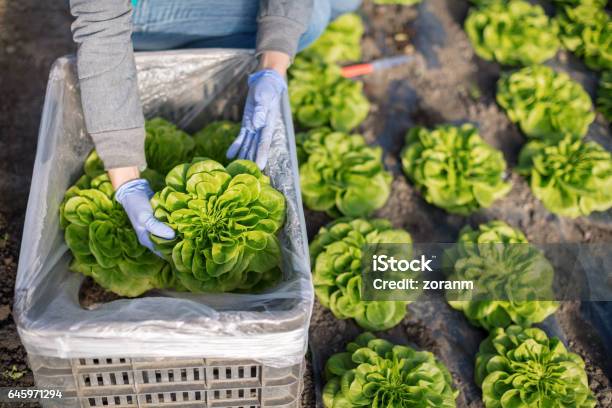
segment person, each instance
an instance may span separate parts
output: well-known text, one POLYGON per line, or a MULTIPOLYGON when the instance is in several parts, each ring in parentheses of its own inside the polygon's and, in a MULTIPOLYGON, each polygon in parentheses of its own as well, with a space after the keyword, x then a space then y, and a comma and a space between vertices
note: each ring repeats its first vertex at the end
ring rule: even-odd
POLYGON ((329 22, 339 15, 357 8, 362 0, 131 0, 76 0, 70 0, 71 13, 75 18, 72 28, 73 38, 77 45, 77 69, 86 128, 105 167, 115 191, 115 198, 125 209, 141 244, 154 251, 149 234, 172 240, 175 234, 171 228, 155 218, 149 201, 153 193, 147 181, 139 177, 146 164, 144 149, 145 132, 143 111, 139 99, 134 50, 162 50, 166 49, 219 47, 232 48, 254 48, 259 59, 259 68, 247 78, 249 89, 244 109, 241 130, 227 153, 228 158, 251 159, 263 170, 267 162, 272 135, 272 125, 280 114, 280 98, 287 87, 285 79, 286 72, 296 52, 308 46, 322 33, 329 22))

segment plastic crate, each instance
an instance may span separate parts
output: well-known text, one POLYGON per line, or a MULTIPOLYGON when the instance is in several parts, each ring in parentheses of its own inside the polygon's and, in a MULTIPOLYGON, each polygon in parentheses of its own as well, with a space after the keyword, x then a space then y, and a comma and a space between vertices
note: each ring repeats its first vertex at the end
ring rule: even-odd
MULTIPOLYGON (((40 401, 44 407, 249 407, 299 407, 303 362, 314 295, 312 287, 306 232, 299 188, 295 143, 287 95, 282 100, 283 111, 273 138, 270 163, 266 170, 273 185, 287 197, 287 218, 279 237, 281 243, 283 279, 277 286, 262 294, 198 294, 157 292, 137 299, 121 299, 86 310, 78 303, 78 292, 84 276, 68 271, 70 259, 58 221, 58 209, 65 191, 81 175, 83 161, 93 146, 84 126, 74 59, 61 57, 52 69, 47 90, 19 263, 13 311, 21 339, 27 351, 37 388, 61 390, 64 398, 40 401)), ((187 50, 136 55, 140 92, 146 117, 163 116, 193 133, 211 120, 226 119, 238 120, 244 98, 246 78, 256 61, 249 50, 187 50)))
POLYGON ((52 358, 30 355, 30 364, 33 370, 37 387, 62 390, 62 399, 42 401, 44 407, 169 407, 252 408, 259 407, 298 408, 301 394, 303 364, 280 368, 269 367, 250 360, 191 358, 159 358, 155 359, 105 358, 70 359, 52 358))

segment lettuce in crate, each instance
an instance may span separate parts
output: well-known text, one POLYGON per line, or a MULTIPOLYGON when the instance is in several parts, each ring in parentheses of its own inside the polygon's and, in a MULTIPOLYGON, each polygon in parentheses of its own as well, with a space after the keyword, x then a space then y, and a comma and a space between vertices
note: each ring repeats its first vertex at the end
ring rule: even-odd
POLYGON ((592 110, 592 102, 590 97, 579 83, 572 80, 566 73, 558 72, 547 66, 530 66, 509 74, 503 74, 498 83, 497 101, 505 110, 511 121, 519 124, 525 135, 529 137, 557 141, 568 133, 582 138, 586 133, 595 116, 592 110))
POLYGON ((552 289, 554 270, 541 251, 530 245, 522 232, 511 227, 503 221, 492 221, 481 225, 475 230, 468 226, 461 231, 456 245, 445 253, 444 264, 449 271, 449 280, 473 281, 475 290, 463 293, 447 292, 446 296, 450 306, 463 312, 471 323, 489 330, 496 327, 505 327, 515 323, 525 326, 540 322, 557 310, 559 304, 553 300, 554 296, 552 289), (495 295, 498 288, 511 293, 495 295), (527 301, 533 293, 538 300, 527 301), (471 300, 480 296, 482 300, 471 300))
MULTIPOLYGON (((106 174, 103 163, 94 148, 89 154, 84 163, 84 173, 92 179, 102 174, 106 174)), ((150 168, 148 168, 140 172, 140 177, 146 179, 149 183, 153 191, 160 191, 164 186, 164 176, 157 171, 150 168)))
POLYGON ((300 58, 313 59, 321 59, 327 63, 334 64, 334 63, 360 61, 361 57, 361 47, 360 43, 364 30, 362 19, 358 14, 352 13, 348 13, 342 15, 329 24, 324 33, 310 46, 300 53, 300 58))
POLYGON ((193 138, 170 122, 161 118, 154 118, 145 122, 146 135, 145 142, 145 154, 148 167, 164 175, 177 165, 183 163, 191 161, 195 144, 193 138))
POLYGON ((604 211, 612 207, 612 157, 608 151, 595 142, 587 142, 568 135, 561 140, 554 144, 536 140, 527 143, 520 152, 517 172, 529 178, 530 186, 533 193, 549 211, 564 216, 572 218, 589 214, 594 211, 604 211))
POLYGON ((361 296, 362 276, 362 253, 364 245, 387 244, 412 244, 410 233, 400 229, 393 229, 388 220, 378 219, 371 220, 359 219, 341 219, 321 228, 310 244, 310 256, 313 269, 313 282, 318 300, 325 307, 330 309, 337 319, 354 319, 358 325, 368 330, 385 330, 396 326, 405 317, 407 301, 364 301, 361 296))
MULTIPOLYGON (((149 181, 153 190, 157 191, 163 187, 164 177, 174 166, 192 160, 195 143, 192 137, 178 128, 170 122, 161 118, 154 118, 145 122, 145 128, 146 132, 145 141, 145 156, 147 163, 147 169, 141 172, 141 176, 149 181)), ((84 165, 84 170, 85 174, 92 178, 105 173, 104 166, 102 161, 94 149, 86 159, 84 165)))
POLYGON ((168 263, 158 257, 140 244, 125 211, 114 198, 113 188, 107 175, 102 173, 94 178, 84 175, 66 193, 60 208, 60 223, 64 231, 65 240, 74 257, 70 265, 70 270, 92 277, 100 286, 121 296, 134 297, 154 288, 180 288, 168 263))
POLYGON ((367 145, 363 136, 355 134, 351 135, 341 132, 333 132, 327 128, 319 128, 297 135, 300 161, 300 180, 303 200, 306 206, 312 210, 325 211, 332 216, 344 215, 353 217, 366 216, 384 205, 389 197, 392 178, 390 173, 385 170, 382 160, 382 148, 367 145))
POLYGON ((286 203, 283 194, 272 187, 269 178, 262 173, 252 161, 235 160, 226 167, 215 161, 208 159, 195 159, 192 163, 181 164, 172 169, 166 177, 166 187, 154 195, 151 201, 156 218, 172 227, 176 232, 175 240, 167 240, 154 236, 150 236, 158 251, 172 264, 179 282, 189 291, 202 292, 257 291, 271 285, 280 279, 280 246, 277 234, 284 223, 286 203))
POLYGON ((556 18, 560 29, 560 36, 563 46, 584 60, 585 64, 593 70, 612 70, 612 19, 600 1, 590 0, 583 0, 574 5, 561 6, 556 18))
POLYGON ((426 201, 453 213, 467 215, 481 208, 487 208, 496 200, 502 197, 510 191, 511 185, 504 181, 506 166, 502 153, 486 143, 479 135, 477 129, 468 123, 461 126, 441 125, 432 130, 421 127, 411 128, 406 137, 406 145, 401 154, 403 171, 422 193, 426 201))
POLYGON ((200 157, 212 159, 224 165, 229 164, 230 160, 226 157, 227 151, 240 132, 241 124, 229 121, 216 121, 207 125, 206 127, 194 134, 195 147, 194 152, 194 157, 200 157))
POLYGON ((494 60, 505 65, 528 65, 541 63, 555 56, 560 45, 557 26, 551 22, 541 6, 533 5, 526 1, 520 0, 486 2, 479 7, 471 9, 465 22, 465 29, 477 55, 487 60, 494 60))
POLYGON ((325 366, 326 383, 323 390, 322 400, 325 408, 341 408, 364 407, 393 408, 431 407, 444 408, 455 408, 458 391, 453 388, 451 375, 445 365, 430 352, 416 350, 408 346, 396 345, 386 340, 377 338, 371 333, 367 332, 360 335, 346 346, 346 351, 332 355, 328 360, 325 366))
POLYGON ((569 352, 559 338, 549 338, 544 331, 537 328, 524 328, 514 325, 505 329, 499 328, 492 330, 487 338, 481 344, 476 356, 475 375, 476 383, 482 390, 484 404, 486 408, 496 408, 513 407, 520 408, 543 407, 557 407, 594 408, 597 403, 589 387, 584 361, 576 354, 569 352))
POLYGON ((363 83, 342 77, 340 67, 334 64, 329 64, 318 58, 309 59, 298 56, 289 71, 289 87, 290 101, 294 116, 299 125, 308 128, 328 126, 338 131, 348 132, 363 122, 368 114, 370 106, 368 101, 363 92, 363 83))

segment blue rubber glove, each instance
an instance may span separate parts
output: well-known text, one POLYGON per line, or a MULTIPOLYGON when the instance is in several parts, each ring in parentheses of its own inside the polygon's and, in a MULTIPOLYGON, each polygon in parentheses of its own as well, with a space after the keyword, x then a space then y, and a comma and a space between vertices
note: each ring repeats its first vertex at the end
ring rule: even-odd
POLYGON ((248 77, 249 90, 244 111, 241 129, 239 135, 227 151, 227 159, 239 158, 254 161, 262 171, 268 160, 270 147, 276 123, 280 115, 280 103, 282 94, 287 88, 285 80, 277 71, 269 69, 256 72, 248 77))
POLYGON ((150 200, 154 193, 151 189, 147 180, 143 179, 135 179, 122 184, 116 191, 115 198, 124 208, 137 235, 140 244, 146 247, 159 256, 161 256, 154 248, 152 243, 149 237, 149 233, 165 239, 172 239, 176 236, 174 230, 154 217, 150 200))

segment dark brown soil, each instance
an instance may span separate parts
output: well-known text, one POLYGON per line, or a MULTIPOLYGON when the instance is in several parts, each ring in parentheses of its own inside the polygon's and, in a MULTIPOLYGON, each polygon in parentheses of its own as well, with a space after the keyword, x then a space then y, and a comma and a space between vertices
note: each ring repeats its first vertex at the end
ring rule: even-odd
MULTIPOLYGON (((476 58, 461 26, 468 7, 466 0, 427 0, 418 7, 373 6, 369 1, 361 8, 367 27, 363 42, 364 60, 404 53, 415 56, 415 63, 364 78, 365 90, 372 103, 371 114, 359 130, 369 142, 381 145, 385 152, 385 163, 394 175, 393 192, 386 206, 376 214, 411 232, 416 242, 453 242, 462 226, 499 218, 523 230, 532 242, 612 242, 612 229, 602 216, 571 220, 561 219, 548 213, 532 195, 525 180, 511 171, 524 138, 494 101, 495 84, 500 74, 500 67, 476 58), (514 189, 491 208, 468 217, 450 215, 427 204, 402 175, 398 158, 406 131, 415 124, 429 126, 448 123, 473 122, 486 140, 503 151, 510 167, 508 177, 514 189)), ((0 0, 0 179, 0 269, 0 386, 32 386, 33 380, 10 313, 20 238, 47 75, 54 59, 73 50, 69 28, 71 20, 66 2, 14 1, 0 0)), ((460 313, 450 310, 441 299, 409 305, 410 312, 399 326, 380 335, 394 341, 429 350, 449 366, 460 394, 459 407, 480 407, 479 391, 471 379, 473 367, 472 362, 478 343, 487 333, 469 326, 460 313)), ((610 360, 590 323, 582 316, 578 302, 567 302, 556 312, 556 319, 570 348, 585 359, 589 381, 601 407, 612 407, 612 390, 603 365, 610 360)), ((322 367, 327 357, 340 350, 361 331, 353 322, 337 320, 316 302, 310 332, 311 345, 304 382, 303 407, 313 407, 323 384, 322 367)), ((553 64, 568 71, 592 93, 595 78, 572 56, 562 52, 553 64)), ((89 306, 116 298, 90 282, 81 291, 82 304, 89 306)), ((330 219, 323 214, 306 211, 309 238, 330 219)), ((592 129, 600 141, 611 146, 609 127, 599 115, 592 129)))

